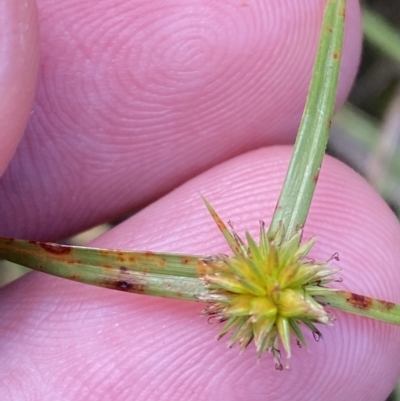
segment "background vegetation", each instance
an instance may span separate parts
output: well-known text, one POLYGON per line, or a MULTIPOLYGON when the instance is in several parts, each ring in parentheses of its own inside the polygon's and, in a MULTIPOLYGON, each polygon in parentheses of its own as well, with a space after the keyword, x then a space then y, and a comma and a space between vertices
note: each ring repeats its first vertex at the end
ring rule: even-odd
MULTIPOLYGON (((400 0, 370 0, 363 2, 363 21, 364 39, 363 54, 358 76, 347 103, 336 117, 333 130, 328 148, 328 152, 351 166, 366 178, 376 189, 388 203, 396 214, 400 217, 400 62, 400 0)), ((397 387, 386 401, 400 401, 400 381, 397 387)))

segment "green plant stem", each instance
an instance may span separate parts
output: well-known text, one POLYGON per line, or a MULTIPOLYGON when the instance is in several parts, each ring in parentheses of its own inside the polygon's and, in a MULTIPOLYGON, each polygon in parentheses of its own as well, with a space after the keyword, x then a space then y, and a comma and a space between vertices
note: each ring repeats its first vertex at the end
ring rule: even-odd
POLYGON ((335 309, 340 310, 381 321, 388 323, 400 325, 400 305, 385 301, 345 291, 337 291, 337 293, 321 296, 314 297, 319 301, 326 304, 335 309))
POLYGON ((339 73, 343 38, 345 9, 345 0, 329 0, 326 9, 321 34, 321 38, 306 104, 289 167, 271 224, 268 234, 270 238, 274 236, 281 223, 285 229, 285 238, 289 239, 300 229, 304 226, 311 203, 328 140, 329 133, 334 106, 339 73))
POLYGON ((200 277, 213 269, 204 263, 201 257, 190 255, 184 255, 112 250, 63 245, 21 240, 0 238, 0 258, 42 272, 63 278, 100 287, 147 295, 195 301, 200 294, 204 295, 207 291, 200 277))

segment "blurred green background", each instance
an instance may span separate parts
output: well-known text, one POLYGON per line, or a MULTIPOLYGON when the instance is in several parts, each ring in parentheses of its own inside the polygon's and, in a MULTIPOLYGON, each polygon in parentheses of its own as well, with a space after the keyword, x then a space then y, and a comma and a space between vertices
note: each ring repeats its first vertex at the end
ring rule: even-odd
MULTIPOLYGON (((327 152, 340 159, 355 169, 371 183, 387 202, 395 213, 400 217, 400 62, 400 0, 371 0, 362 2, 363 10, 363 28, 364 34, 363 55, 357 79, 350 95, 348 101, 336 117, 327 152)), ((386 401, 400 401, 400 383, 386 401)))
MULTIPOLYGON (((387 202, 395 213, 400 217, 400 58, 400 0, 371 0, 362 2, 364 39, 363 54, 357 79, 347 102, 335 118, 328 148, 328 153, 342 160, 361 174, 371 183, 387 202)), ((6 262, 0 261, 0 286, 5 285, 28 271, 28 269, 6 262)), ((109 229, 111 225, 105 224, 66 240, 67 243, 82 245, 109 229)), ((400 401, 400 384, 398 386, 386 401, 400 401)))
POLYGON ((399 147, 400 123, 400 0, 371 0, 363 2, 363 21, 364 39, 363 54, 358 76, 347 103, 338 114, 335 119, 335 123, 329 145, 328 152, 351 166, 366 178, 382 195, 399 217, 400 211, 400 166, 399 147))

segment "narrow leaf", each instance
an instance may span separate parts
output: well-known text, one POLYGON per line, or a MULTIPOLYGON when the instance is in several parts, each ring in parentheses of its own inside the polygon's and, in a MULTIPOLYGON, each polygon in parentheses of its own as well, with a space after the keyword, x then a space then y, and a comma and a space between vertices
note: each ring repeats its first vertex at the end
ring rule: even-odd
POLYGON ((129 292, 173 298, 197 300, 199 295, 207 293, 204 282, 199 278, 212 271, 212 267, 204 262, 202 257, 198 256, 144 252, 140 252, 100 249, 21 240, 0 238, 0 258, 22 265, 29 268, 56 276, 97 286, 129 292))
POLYGON ((400 305, 390 302, 369 297, 345 291, 338 291, 327 295, 319 295, 314 297, 316 300, 333 308, 355 314, 371 318, 400 326, 400 305))
POLYGON ((318 51, 306 104, 289 167, 268 234, 270 238, 274 236, 280 224, 284 224, 285 232, 285 239, 289 239, 304 225, 312 199, 326 147, 329 134, 331 119, 334 107, 340 64, 343 37, 346 0, 329 0, 326 6, 318 51))

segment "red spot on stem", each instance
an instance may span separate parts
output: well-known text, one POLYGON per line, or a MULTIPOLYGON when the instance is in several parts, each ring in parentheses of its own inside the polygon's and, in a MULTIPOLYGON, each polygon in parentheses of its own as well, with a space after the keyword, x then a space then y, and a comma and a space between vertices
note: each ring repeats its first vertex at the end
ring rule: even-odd
POLYGON ((382 300, 378 300, 379 303, 383 308, 387 310, 391 310, 395 305, 394 303, 382 300))
POLYGON ((39 246, 43 248, 46 252, 58 255, 64 254, 68 254, 70 253, 72 249, 69 247, 57 244, 43 243, 39 243, 39 246))
POLYGON ((121 265, 119 269, 122 274, 127 274, 128 272, 128 271, 127 267, 123 266, 122 267, 121 265))
POLYGON ((139 283, 126 280, 118 280, 116 281, 109 281, 105 283, 105 287, 113 289, 127 292, 140 293, 144 293, 146 288, 146 287, 143 283, 139 283))
POLYGON ((369 309, 372 305, 372 299, 369 297, 357 294, 352 293, 351 292, 349 296, 346 300, 352 305, 360 309, 369 309))

